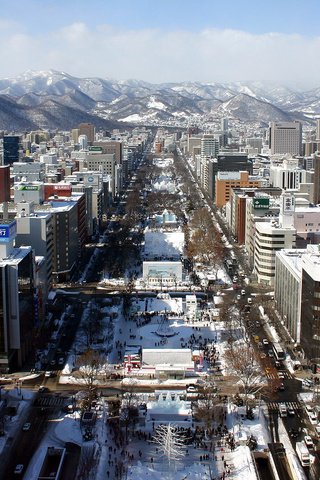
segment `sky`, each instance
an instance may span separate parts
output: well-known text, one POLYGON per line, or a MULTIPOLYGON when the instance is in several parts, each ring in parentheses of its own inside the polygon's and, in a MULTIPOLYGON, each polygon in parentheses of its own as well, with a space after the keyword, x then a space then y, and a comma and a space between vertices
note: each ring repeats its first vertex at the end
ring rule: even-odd
POLYGON ((133 0, 0 0, 1 13, 0 24, 0 47, 1 78, 18 76, 27 70, 59 70, 77 77, 98 77, 118 80, 137 79, 155 83, 188 81, 211 82, 258 81, 296 86, 305 89, 320 86, 319 71, 320 33, 319 28, 320 0, 314 0, 133 0))

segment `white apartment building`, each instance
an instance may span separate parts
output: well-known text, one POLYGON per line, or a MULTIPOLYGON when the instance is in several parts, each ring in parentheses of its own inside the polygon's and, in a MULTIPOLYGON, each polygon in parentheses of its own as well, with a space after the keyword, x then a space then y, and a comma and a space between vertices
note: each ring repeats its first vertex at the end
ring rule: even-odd
POLYGON ((299 189, 300 183, 307 183, 307 171, 298 167, 298 160, 290 158, 291 159, 284 159, 282 165, 277 165, 271 164, 270 169, 270 186, 277 187, 283 189, 299 189))
POLYGON ((286 250, 276 253, 275 297, 277 308, 293 340, 301 346, 304 353, 304 358, 320 367, 320 312, 319 302, 320 280, 320 254, 319 245, 308 245, 306 249, 300 250, 286 250))
POLYGON ((273 286, 275 274, 275 257, 277 251, 287 248, 295 248, 296 242, 296 230, 293 225, 295 197, 285 192, 280 196, 280 213, 278 222, 274 220, 269 223, 261 222, 256 222, 255 227, 254 271, 257 276, 258 282, 267 285, 273 286))
POLYGON ((269 223, 274 220, 278 220, 279 214, 279 198, 276 199, 262 194, 254 197, 246 199, 246 207, 245 230, 245 247, 249 260, 249 264, 253 267, 254 263, 255 247, 255 242, 256 222, 264 222, 269 223))

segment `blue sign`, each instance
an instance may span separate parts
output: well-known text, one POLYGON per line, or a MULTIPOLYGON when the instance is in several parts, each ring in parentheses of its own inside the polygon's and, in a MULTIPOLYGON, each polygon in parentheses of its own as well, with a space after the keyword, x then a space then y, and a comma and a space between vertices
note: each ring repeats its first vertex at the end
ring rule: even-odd
POLYGON ((16 221, 14 221, 9 224, 0 224, 0 243, 9 243, 16 235, 17 228, 16 225, 16 221))

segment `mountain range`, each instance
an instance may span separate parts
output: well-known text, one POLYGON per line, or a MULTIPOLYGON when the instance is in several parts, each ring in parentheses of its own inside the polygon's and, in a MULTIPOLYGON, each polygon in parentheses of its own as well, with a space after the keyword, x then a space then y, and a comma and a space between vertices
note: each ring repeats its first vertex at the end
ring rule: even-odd
POLYGON ((313 125, 315 118, 320 117, 320 87, 307 91, 299 91, 280 85, 273 85, 256 82, 205 83, 191 82, 153 84, 143 81, 136 80, 118 81, 110 79, 92 78, 77 78, 64 72, 50 71, 28 71, 14 78, 0 79, 0 129, 9 132, 17 132, 39 129, 49 129, 70 130, 82 122, 91 122, 98 128, 106 129, 119 128, 119 126, 150 125, 185 126, 194 123, 198 124, 215 121, 223 117, 228 117, 239 122, 252 123, 265 128, 270 121, 285 121, 298 120, 313 125))

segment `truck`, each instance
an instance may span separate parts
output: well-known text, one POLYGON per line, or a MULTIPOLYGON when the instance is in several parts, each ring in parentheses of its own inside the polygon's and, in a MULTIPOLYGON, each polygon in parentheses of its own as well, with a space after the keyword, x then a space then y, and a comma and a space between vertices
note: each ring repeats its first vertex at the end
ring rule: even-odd
POLYGON ((303 442, 297 442, 296 445, 296 452, 299 459, 303 467, 309 467, 310 465, 310 455, 307 447, 305 443, 303 442))

